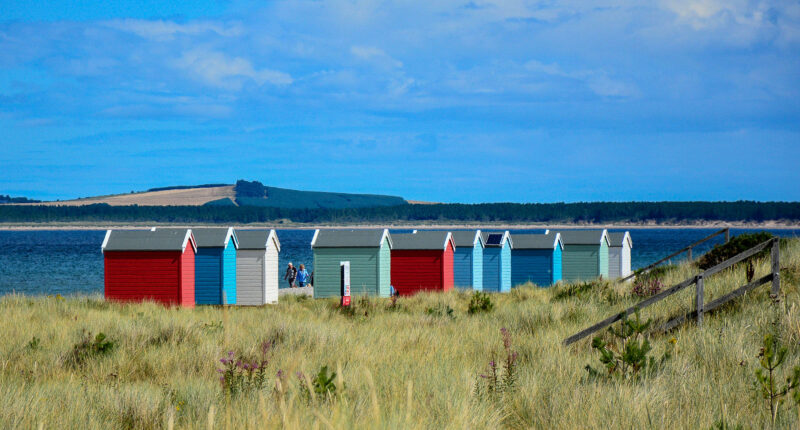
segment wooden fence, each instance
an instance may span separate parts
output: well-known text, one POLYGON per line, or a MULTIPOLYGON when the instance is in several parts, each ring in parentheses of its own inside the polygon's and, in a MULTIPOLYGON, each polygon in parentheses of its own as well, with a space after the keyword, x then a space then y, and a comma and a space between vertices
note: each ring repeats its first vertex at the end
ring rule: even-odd
POLYGON ((689 245, 655 262, 641 269, 636 271, 625 277, 618 280, 618 282, 623 282, 628 280, 637 275, 645 273, 655 267, 685 252, 687 253, 687 257, 689 261, 693 261, 693 248, 710 240, 721 234, 725 234, 725 244, 730 241, 730 228, 724 228, 689 245))
POLYGON ((779 238, 773 238, 749 249, 705 271, 650 297, 627 309, 622 312, 605 319, 565 339, 564 344, 569 345, 606 327, 637 311, 660 301, 692 285, 696 285, 695 304, 695 309, 683 315, 676 317, 659 327, 659 331, 667 331, 692 318, 696 319, 698 326, 702 326, 704 313, 709 312, 720 307, 728 302, 761 285, 772 282, 771 296, 777 297, 780 291, 780 259, 779 238), (771 273, 747 284, 708 303, 704 303, 704 288, 705 280, 715 274, 755 255, 771 245, 771 273))

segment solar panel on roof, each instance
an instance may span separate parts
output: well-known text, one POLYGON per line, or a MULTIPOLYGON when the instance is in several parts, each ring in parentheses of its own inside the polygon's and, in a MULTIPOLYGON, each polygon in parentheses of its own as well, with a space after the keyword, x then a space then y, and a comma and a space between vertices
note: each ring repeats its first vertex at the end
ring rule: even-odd
POLYGON ((489 234, 486 243, 486 245, 491 245, 496 246, 501 244, 504 235, 502 234, 489 234))

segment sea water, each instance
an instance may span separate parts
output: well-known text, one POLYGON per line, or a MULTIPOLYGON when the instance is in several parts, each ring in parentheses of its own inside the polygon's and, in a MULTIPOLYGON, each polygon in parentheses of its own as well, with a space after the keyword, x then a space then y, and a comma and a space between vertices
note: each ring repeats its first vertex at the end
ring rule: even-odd
MULTIPOLYGON (((103 294, 103 257, 100 249, 106 231, 91 231, 0 231, 0 295, 16 292, 32 295, 47 294, 103 294)), ((632 269, 643 267, 693 242, 711 234, 718 229, 682 229, 678 228, 662 229, 629 229, 633 241, 632 269)), ((277 230, 281 245, 279 262, 279 276, 282 276, 288 263, 292 262, 296 267, 304 263, 309 273, 313 271, 313 260, 310 244, 314 230, 277 230)), ((724 241, 724 236, 720 236, 694 249, 694 257, 699 256, 713 246, 724 241)), ((800 237, 800 230, 777 229, 768 231, 776 235, 786 237, 800 237)), ((763 230, 731 229, 731 235, 763 230)), ((542 233, 544 230, 511 230, 512 233, 542 233)), ((392 230, 392 232, 410 232, 410 230, 392 230)), ((280 279, 281 288, 287 283, 280 279)), ((685 254, 673 261, 685 258, 685 254)), ((608 231, 624 231, 612 229, 608 231)))

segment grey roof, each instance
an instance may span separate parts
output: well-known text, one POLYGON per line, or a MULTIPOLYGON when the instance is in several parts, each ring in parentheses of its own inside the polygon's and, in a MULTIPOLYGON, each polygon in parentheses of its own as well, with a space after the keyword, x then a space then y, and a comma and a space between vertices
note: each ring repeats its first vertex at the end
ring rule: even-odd
MULTIPOLYGON (((488 242, 489 235, 498 234, 505 235, 503 236, 508 236, 509 240, 513 246, 513 242, 511 239, 508 231, 490 231, 486 232, 482 231, 481 234, 483 242, 485 247, 498 247, 497 245, 489 245, 488 242)), ((505 246, 505 240, 503 240, 499 246, 500 247, 505 246)))
POLYGON ((617 247, 623 247, 623 242, 627 235, 627 239, 629 242, 629 244, 632 248, 632 240, 628 231, 624 232, 616 232, 608 233, 610 244, 610 246, 617 247))
POLYGON ((393 250, 445 250, 445 245, 447 240, 452 240, 451 233, 444 231, 420 231, 420 232, 409 234, 396 234, 392 236, 393 250))
POLYGON ((608 238, 606 230, 564 230, 559 231, 564 245, 600 245, 601 241, 604 237, 608 238))
POLYGON ((479 239, 478 242, 482 245, 484 242, 479 230, 473 230, 471 231, 453 231, 452 234, 456 247, 465 247, 469 248, 473 247, 475 243, 476 235, 477 235, 479 239))
POLYGON ((238 246, 238 241, 235 234, 231 228, 197 228, 192 230, 197 243, 198 248, 226 247, 229 239, 233 238, 234 244, 238 246))
POLYGON ((546 249, 553 250, 556 246, 556 244, 561 242, 559 233, 552 232, 547 234, 512 234, 511 236, 513 243, 513 249, 546 249))
POLYGON ((280 244, 278 240, 277 235, 274 230, 239 230, 237 229, 235 233, 239 244, 238 249, 247 250, 262 250, 266 248, 271 236, 273 236, 278 249, 280 251, 280 244))
POLYGON ((389 238, 390 248, 392 244, 391 236, 386 229, 354 229, 350 230, 317 230, 311 244, 313 248, 366 247, 379 247, 381 246, 384 235, 389 238))
MULTIPOLYGON (((102 251, 183 251, 188 242, 192 241, 190 229, 160 229, 158 230, 108 230, 102 247, 102 251)), ((197 245, 193 241, 193 246, 197 245)))

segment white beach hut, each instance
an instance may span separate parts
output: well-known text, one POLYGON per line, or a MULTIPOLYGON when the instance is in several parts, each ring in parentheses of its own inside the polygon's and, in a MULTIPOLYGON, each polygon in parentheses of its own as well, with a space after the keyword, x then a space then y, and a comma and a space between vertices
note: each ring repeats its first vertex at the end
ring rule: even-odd
POLYGON ((280 250, 280 244, 275 230, 237 230, 236 233, 239 240, 239 247, 237 251, 237 305, 260 305, 278 302, 278 257, 280 250))
POLYGON ((608 233, 610 243, 609 250, 609 266, 608 275, 610 279, 614 279, 628 276, 631 272, 631 257, 632 241, 629 231, 624 232, 608 233))

